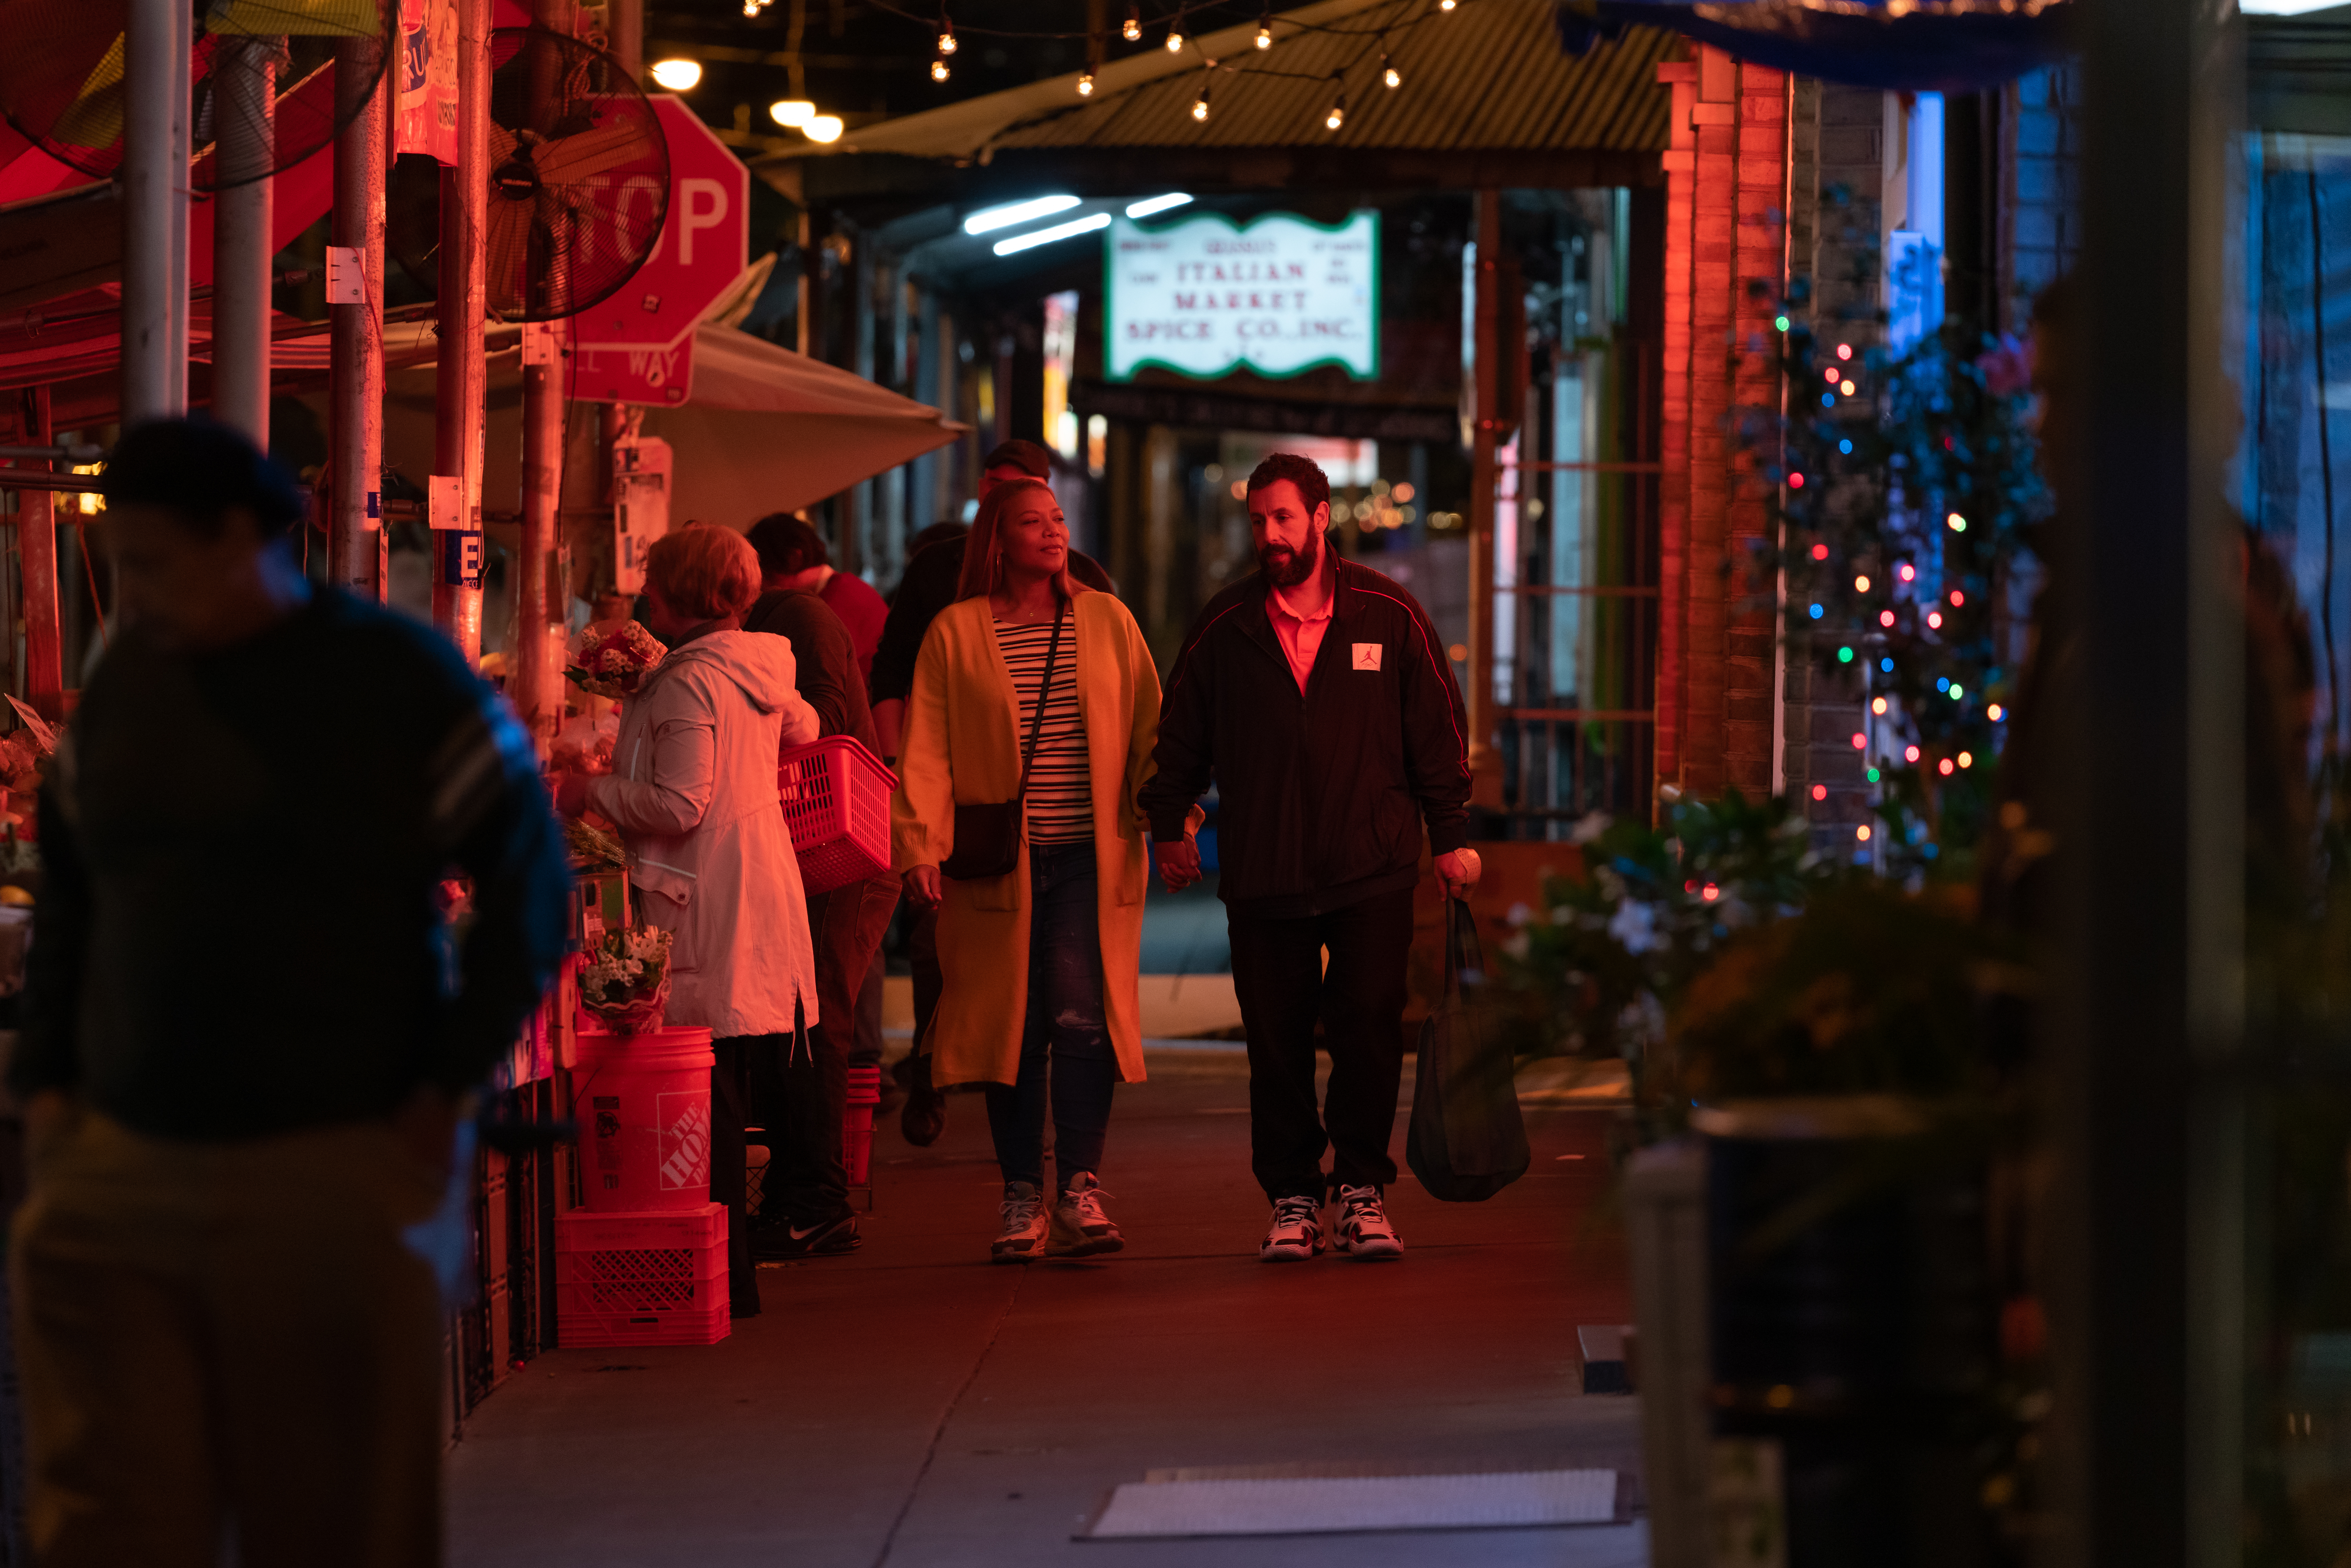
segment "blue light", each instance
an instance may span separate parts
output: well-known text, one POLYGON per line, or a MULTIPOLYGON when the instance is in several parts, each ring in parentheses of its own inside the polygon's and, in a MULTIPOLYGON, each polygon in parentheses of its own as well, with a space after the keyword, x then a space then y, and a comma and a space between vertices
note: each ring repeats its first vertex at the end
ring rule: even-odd
POLYGON ((1842 439, 1839 443, 1839 449, 1842 454, 1850 455, 1853 449, 1853 444, 1850 439, 1842 439))
POLYGON ((1889 657, 1881 659, 1880 664, 1881 671, 1891 674, 1895 668, 1894 661, 1889 657))
POLYGON ((1809 608, 1809 613, 1811 618, 1816 621, 1823 618, 1824 612, 1823 606, 1818 603, 1813 603, 1809 608))
POLYGON ((1949 683, 1947 677, 1938 677, 1936 685, 1938 692, 1949 691, 1949 683))
POLYGON ((1822 406, 1825 408, 1833 408, 1834 404, 1834 397, 1833 393, 1823 392, 1821 397, 1822 406))

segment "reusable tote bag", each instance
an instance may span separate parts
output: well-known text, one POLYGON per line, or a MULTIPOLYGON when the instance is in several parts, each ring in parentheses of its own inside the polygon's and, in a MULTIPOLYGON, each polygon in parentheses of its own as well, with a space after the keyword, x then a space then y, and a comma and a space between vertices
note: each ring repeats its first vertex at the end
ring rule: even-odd
POLYGON ((1464 995, 1462 976, 1483 974, 1482 954, 1469 908, 1462 899, 1447 899, 1444 989, 1439 1004, 1422 1026, 1406 1154, 1408 1166, 1430 1195, 1446 1202, 1477 1202, 1489 1197, 1527 1172, 1531 1155, 1515 1089, 1512 1057, 1499 1032, 1482 1025, 1478 1007, 1464 995))

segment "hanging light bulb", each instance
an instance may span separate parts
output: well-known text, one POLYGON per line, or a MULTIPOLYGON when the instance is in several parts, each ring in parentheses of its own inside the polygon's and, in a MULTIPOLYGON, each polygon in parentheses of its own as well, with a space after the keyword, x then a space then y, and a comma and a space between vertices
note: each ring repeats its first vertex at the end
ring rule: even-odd
POLYGON ((953 55, 958 49, 958 41, 950 26, 939 34, 937 41, 937 50, 942 55, 953 55))
POLYGON ((1139 41, 1142 36, 1142 26, 1138 7, 1130 5, 1128 15, 1122 25, 1122 36, 1128 42, 1139 41))
POLYGON ((1383 55, 1383 78, 1386 89, 1393 89, 1399 88, 1402 82, 1400 72, 1395 68, 1384 50, 1383 55))
POLYGON ((1077 79, 1076 89, 1080 97, 1092 97, 1095 85, 1093 72, 1089 68, 1081 72, 1077 79))
POLYGON ((1268 49, 1272 46, 1273 38, 1270 25, 1270 6, 1261 11, 1259 25, 1255 35, 1255 45, 1259 50, 1268 49))
POLYGON ((933 81, 943 82, 948 79, 950 75, 950 68, 945 58, 935 58, 930 67, 930 74, 933 81))
POLYGON ((1180 17, 1177 22, 1172 24, 1165 40, 1165 46, 1171 54, 1179 53, 1184 47, 1186 40, 1183 31, 1180 17))
POLYGON ((1191 108, 1191 116, 1196 121, 1204 122, 1209 118, 1209 88, 1204 85, 1200 89, 1191 108))
POLYGON ((1336 96, 1325 117, 1326 129, 1332 131, 1340 129, 1343 122, 1345 112, 1345 96, 1343 89, 1336 96))
POLYGON ((1439 11, 1449 13, 1456 9, 1458 0, 1439 0, 1439 11))

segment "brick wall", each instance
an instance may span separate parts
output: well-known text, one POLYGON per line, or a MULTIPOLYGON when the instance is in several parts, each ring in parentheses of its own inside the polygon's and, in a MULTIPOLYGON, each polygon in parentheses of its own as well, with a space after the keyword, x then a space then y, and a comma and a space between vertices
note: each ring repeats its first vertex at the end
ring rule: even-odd
POLYGON ((2030 73, 2003 89, 2003 147, 2011 154, 2002 160, 2000 241, 2003 330, 2021 331, 2037 291, 2072 269, 2079 250, 2078 189, 2084 91, 2079 67, 2058 67, 2030 73))

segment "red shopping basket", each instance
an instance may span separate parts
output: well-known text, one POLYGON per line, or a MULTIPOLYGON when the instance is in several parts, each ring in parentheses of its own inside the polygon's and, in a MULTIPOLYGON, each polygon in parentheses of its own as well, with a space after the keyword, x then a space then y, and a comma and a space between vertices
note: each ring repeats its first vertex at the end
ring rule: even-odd
POLYGON ((808 894, 820 894, 887 872, 891 862, 890 800, 897 779, 873 754, 851 736, 828 737, 783 753, 778 772, 779 797, 808 894))

